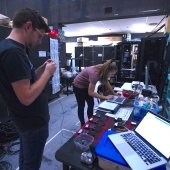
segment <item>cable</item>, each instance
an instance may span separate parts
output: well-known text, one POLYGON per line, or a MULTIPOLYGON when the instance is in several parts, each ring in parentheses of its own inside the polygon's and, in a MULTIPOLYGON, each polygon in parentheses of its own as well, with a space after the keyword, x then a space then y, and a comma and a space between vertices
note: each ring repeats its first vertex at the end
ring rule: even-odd
MULTIPOLYGON (((62 129, 62 127, 64 120, 65 117, 64 114, 65 113, 63 105, 61 101, 59 100, 58 100, 62 108, 62 115, 63 115, 60 125, 60 129, 62 129)), ((63 134, 61 130, 61 134, 63 138, 68 139, 70 138, 66 138, 63 134)), ((64 143, 62 139, 61 142, 62 145, 64 143)))
POLYGON ((154 31, 163 20, 169 16, 167 15, 165 15, 161 20, 155 27, 151 32, 155 32, 154 31))
POLYGON ((148 38, 155 34, 165 26, 165 24, 164 24, 161 26, 155 31, 151 34, 146 37, 148 38))
POLYGON ((7 148, 7 154, 12 155, 18 154, 17 153, 21 150, 19 149, 16 150, 15 146, 20 144, 20 141, 16 141, 18 142, 14 142, 10 144, 7 148), (15 149, 14 150, 14 148, 15 148, 15 149))
POLYGON ((58 100, 61 105, 62 109, 62 113, 64 114, 65 113, 63 105, 61 101, 59 100, 58 100))
POLYGON ((64 112, 65 114, 64 109, 62 102, 59 100, 58 100, 62 107, 62 111, 63 115, 62 113, 63 116, 61 121, 60 128, 61 129, 63 124, 64 118, 64 112))
POLYGON ((4 150, 4 146, 0 145, 0 160, 4 158, 6 153, 5 148, 4 150))
POLYGON ((150 75, 148 73, 149 82, 150 80, 150 85, 153 85, 151 79, 150 75))
POLYGON ((0 170, 12 170, 12 166, 9 162, 5 161, 1 161, 0 164, 0 170))
POLYGON ((63 138, 67 139, 67 140, 71 138, 76 132, 71 131, 69 132, 73 135, 64 135, 63 130, 61 133, 63 138))
POLYGON ((10 121, 4 122, 6 123, 1 123, 0 126, 0 134, 1 138, 0 139, 0 143, 5 144, 3 143, 7 143, 14 140, 18 139, 18 134, 15 127, 12 122, 13 121, 8 120, 10 121))

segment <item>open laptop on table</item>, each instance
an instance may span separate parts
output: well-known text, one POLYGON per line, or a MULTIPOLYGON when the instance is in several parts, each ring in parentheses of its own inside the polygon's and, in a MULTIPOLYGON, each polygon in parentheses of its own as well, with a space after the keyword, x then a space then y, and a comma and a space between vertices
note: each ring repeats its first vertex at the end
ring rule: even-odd
POLYGON ((150 169, 166 164, 169 159, 170 155, 170 122, 162 117, 158 115, 148 112, 146 115, 139 124, 134 131, 130 131, 118 133, 117 134, 109 135, 109 138, 114 145, 123 157, 125 160, 133 170, 146 170, 150 169))
POLYGON ((114 96, 114 98, 110 100, 106 100, 109 102, 111 102, 119 104, 123 104, 125 102, 126 98, 127 97, 121 96, 114 96))
POLYGON ((101 102, 98 107, 99 107, 98 111, 99 110, 107 111, 112 113, 116 113, 119 108, 120 105, 119 105, 115 103, 109 102, 105 100, 106 101, 101 102))

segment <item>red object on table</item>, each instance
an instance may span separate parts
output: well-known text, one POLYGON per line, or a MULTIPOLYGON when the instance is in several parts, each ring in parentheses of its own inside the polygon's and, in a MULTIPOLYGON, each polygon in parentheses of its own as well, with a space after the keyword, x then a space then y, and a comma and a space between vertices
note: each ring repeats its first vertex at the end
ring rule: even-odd
POLYGON ((134 99, 138 94, 138 92, 136 92, 128 90, 123 90, 122 95, 123 93, 123 96, 129 99, 134 99))

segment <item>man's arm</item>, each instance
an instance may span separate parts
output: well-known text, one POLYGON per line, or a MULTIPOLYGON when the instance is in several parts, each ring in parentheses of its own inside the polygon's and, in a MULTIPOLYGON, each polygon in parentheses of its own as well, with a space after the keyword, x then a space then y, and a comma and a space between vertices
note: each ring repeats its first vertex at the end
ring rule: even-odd
POLYGON ((54 72, 56 68, 56 64, 53 62, 48 62, 50 63, 46 63, 45 68, 40 77, 35 83, 31 84, 29 79, 25 79, 17 81, 12 83, 12 86, 16 95, 21 103, 27 106, 29 105, 38 97, 45 87, 49 79, 52 75, 54 72))

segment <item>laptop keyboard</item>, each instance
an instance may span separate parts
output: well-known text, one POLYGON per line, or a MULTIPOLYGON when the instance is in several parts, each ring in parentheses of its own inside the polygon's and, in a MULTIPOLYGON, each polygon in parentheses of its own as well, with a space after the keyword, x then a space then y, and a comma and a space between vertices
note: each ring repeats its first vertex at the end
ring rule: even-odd
POLYGON ((129 118, 133 110, 133 107, 127 107, 123 108, 120 108, 116 113, 115 115, 114 113, 114 118, 117 119, 118 118, 122 118, 122 120, 127 121, 129 118))
POLYGON ((122 104, 123 104, 126 99, 125 97, 121 96, 116 96, 116 98, 110 100, 106 100, 113 103, 122 104))
POLYGON ((126 133, 128 134, 123 134, 121 135, 126 141, 136 152, 142 159, 147 165, 155 163, 160 161, 161 159, 148 147, 138 138, 132 133, 126 133))

